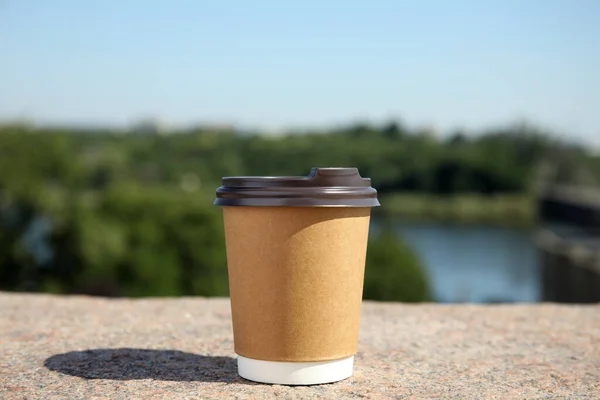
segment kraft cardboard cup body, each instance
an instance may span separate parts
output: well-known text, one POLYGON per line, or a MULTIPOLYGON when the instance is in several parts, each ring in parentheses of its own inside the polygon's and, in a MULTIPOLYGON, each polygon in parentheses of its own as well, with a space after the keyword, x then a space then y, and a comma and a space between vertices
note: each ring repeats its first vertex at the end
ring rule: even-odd
POLYGON ((354 168, 314 169, 308 178, 226 178, 215 203, 223 206, 235 351, 238 356, 238 372, 242 377, 259 382, 285 384, 313 384, 337 381, 352 376, 353 358, 357 349, 361 302, 371 206, 377 206, 376 191, 370 187, 370 180, 362 178, 354 168))
POLYGON ((301 362, 336 360, 355 355, 362 293, 370 208, 224 207, 224 214, 235 345, 235 353, 249 358, 276 361, 301 362))

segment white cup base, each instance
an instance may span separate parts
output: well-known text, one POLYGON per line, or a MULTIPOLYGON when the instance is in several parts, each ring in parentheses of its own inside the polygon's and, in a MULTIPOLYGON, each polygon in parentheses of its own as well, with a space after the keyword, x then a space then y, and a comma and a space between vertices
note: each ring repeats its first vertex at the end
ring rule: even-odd
POLYGON ((244 378, 252 381, 272 384, 295 385, 306 385, 330 383, 342 380, 352 376, 354 356, 349 357, 342 359, 329 361, 309 362, 279 362, 259 360, 244 357, 237 355, 238 371, 239 375, 244 378))

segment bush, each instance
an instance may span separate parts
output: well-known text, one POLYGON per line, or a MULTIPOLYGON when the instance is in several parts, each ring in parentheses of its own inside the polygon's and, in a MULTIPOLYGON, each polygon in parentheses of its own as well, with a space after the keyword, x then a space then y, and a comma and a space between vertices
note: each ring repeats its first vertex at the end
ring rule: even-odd
POLYGON ((371 240, 368 247, 363 298, 373 300, 411 302, 422 302, 431 300, 429 286, 427 277, 416 254, 390 228, 381 231, 371 240))
MULTIPOLYGON (((55 215, 44 213, 43 208, 34 206, 31 213, 49 222, 50 230, 42 240, 48 242, 52 255, 45 263, 39 263, 31 258, 20 243, 21 233, 0 228, 0 290, 45 291, 55 293, 75 293, 108 296, 177 296, 181 295, 228 296, 228 288, 224 237, 220 210, 212 206, 210 200, 200 195, 185 193, 172 188, 154 188, 129 185, 94 194, 92 198, 76 197, 67 216, 58 220, 55 215)), ((31 224, 30 217, 21 223, 20 231, 26 231, 31 224)))

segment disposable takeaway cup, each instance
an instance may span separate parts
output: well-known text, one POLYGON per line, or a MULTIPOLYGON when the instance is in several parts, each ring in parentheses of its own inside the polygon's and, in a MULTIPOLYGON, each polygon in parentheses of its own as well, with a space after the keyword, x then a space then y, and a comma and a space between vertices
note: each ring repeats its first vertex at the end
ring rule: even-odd
POLYGON ((234 342, 234 350, 237 355, 239 376, 253 381, 278 384, 318 384, 338 381, 350 377, 353 372, 354 356, 357 350, 359 324, 371 207, 379 206, 376 192, 368 178, 362 178, 356 168, 313 168, 308 177, 224 177, 215 204, 223 207, 234 342))

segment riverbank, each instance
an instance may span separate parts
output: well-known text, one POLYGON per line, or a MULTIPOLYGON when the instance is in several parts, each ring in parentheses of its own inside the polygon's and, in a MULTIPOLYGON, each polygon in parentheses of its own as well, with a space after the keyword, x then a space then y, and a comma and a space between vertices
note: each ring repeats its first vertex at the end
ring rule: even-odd
POLYGON ((597 398, 600 394, 596 371, 600 370, 600 355, 594 346, 600 339, 600 306, 571 306, 547 304, 498 306, 449 305, 364 302, 354 377, 334 384, 296 387, 257 384, 237 377, 233 348, 229 300, 222 298, 178 298, 112 299, 77 296, 60 296, 0 293, 0 355, 0 399, 41 399, 58 398, 81 399, 179 399, 183 398, 296 399, 372 398, 383 399, 418 398, 516 399, 527 398, 597 398))
POLYGON ((525 194, 485 196, 476 194, 463 194, 445 197, 423 194, 405 193, 407 194, 396 194, 382 195, 380 199, 382 206, 375 211, 377 216, 384 218, 390 218, 395 217, 407 220, 444 222, 460 224, 481 224, 497 226, 524 227, 533 227, 537 220, 537 211, 533 197, 525 194))

